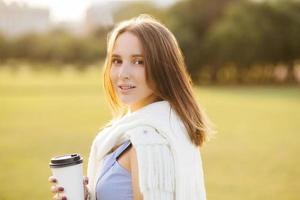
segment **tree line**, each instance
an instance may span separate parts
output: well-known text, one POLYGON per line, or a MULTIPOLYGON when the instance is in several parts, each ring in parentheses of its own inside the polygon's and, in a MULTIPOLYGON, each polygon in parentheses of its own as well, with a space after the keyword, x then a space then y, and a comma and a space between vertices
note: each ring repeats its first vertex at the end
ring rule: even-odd
MULTIPOLYGON (((175 35, 183 51, 189 72, 196 82, 210 83, 221 82, 237 83, 244 82, 274 82, 274 71, 280 79, 281 74, 285 75, 284 82, 297 82, 297 68, 299 74, 300 46, 300 2, 295 0, 283 0, 263 1, 259 2, 246 0, 188 0, 178 2, 169 8, 159 8, 149 3, 131 3, 124 6, 113 16, 118 21, 130 18, 142 13, 149 13, 167 25, 175 35)), ((112 27, 99 27, 85 37, 79 38, 61 30, 55 30, 43 35, 31 34, 12 40, 0 35, 0 61, 4 62, 10 59, 26 59, 39 62, 54 62, 83 64, 93 63, 103 59, 106 53, 106 36, 112 27)))

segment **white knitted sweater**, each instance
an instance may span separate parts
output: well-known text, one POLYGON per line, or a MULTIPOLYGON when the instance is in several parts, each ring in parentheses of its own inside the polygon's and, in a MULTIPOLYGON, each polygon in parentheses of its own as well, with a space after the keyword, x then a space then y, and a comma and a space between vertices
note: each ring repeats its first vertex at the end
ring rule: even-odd
POLYGON ((204 182, 201 157, 199 149, 190 141, 185 127, 178 116, 167 101, 162 101, 149 104, 135 112, 129 113, 121 118, 112 122, 112 125, 102 130, 96 137, 93 142, 90 153, 88 165, 89 189, 91 193, 91 200, 96 200, 96 194, 95 189, 102 163, 103 157, 115 146, 120 144, 129 139, 136 151, 137 155, 139 175, 139 186, 144 200, 205 200, 206 196, 204 182))

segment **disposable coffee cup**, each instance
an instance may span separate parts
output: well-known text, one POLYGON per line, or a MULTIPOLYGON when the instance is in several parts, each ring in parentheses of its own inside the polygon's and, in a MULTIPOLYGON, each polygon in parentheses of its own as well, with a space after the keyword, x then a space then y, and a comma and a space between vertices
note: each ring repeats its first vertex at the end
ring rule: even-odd
POLYGON ((64 155, 58 156, 52 158, 49 164, 53 175, 57 180, 57 184, 58 186, 62 186, 64 189, 63 193, 67 198, 69 200, 84 200, 83 174, 83 161, 82 157, 78 154, 68 154, 64 155))

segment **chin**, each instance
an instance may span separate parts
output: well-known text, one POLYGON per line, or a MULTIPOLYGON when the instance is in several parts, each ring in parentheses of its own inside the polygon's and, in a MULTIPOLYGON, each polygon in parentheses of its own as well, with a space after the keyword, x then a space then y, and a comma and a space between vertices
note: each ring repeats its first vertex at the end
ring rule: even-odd
POLYGON ((122 98, 120 98, 121 101, 124 105, 129 106, 134 104, 135 103, 137 102, 130 99, 122 98))
POLYGON ((132 106, 139 103, 142 99, 143 101, 143 98, 139 99, 128 99, 122 98, 124 99, 120 98, 122 103, 127 106, 132 106))

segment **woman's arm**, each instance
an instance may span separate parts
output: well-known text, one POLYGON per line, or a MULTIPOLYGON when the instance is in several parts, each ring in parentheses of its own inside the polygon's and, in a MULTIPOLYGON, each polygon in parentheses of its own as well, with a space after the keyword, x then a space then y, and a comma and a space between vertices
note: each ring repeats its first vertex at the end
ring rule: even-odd
POLYGON ((143 200, 143 197, 140 191, 139 184, 138 164, 137 159, 136 151, 134 147, 130 148, 129 152, 130 166, 132 181, 133 199, 134 200, 143 200))

